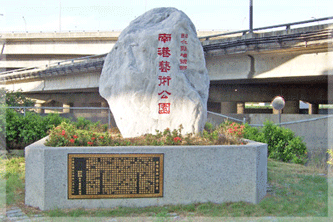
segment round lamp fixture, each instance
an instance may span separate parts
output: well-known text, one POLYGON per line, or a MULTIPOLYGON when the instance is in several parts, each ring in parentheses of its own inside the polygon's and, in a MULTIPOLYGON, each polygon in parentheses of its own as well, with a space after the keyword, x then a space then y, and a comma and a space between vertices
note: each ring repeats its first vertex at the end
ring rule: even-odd
POLYGON ((281 110, 283 109, 285 105, 285 101, 282 97, 278 96, 277 96, 273 99, 272 104, 273 108, 277 110, 281 110))

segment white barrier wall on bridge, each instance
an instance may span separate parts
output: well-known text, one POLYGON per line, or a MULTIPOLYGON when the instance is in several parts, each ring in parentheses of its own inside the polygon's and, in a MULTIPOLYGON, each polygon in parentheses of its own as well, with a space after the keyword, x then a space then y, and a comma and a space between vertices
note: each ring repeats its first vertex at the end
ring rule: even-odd
POLYGON ((252 63, 254 72, 252 78, 268 78, 293 77, 327 75, 332 74, 333 66, 329 59, 332 56, 333 52, 324 52, 305 54, 297 54, 288 52, 290 53, 258 54, 249 56, 242 54, 211 56, 206 57, 206 64, 209 74, 211 80, 222 80, 245 79, 251 78, 251 63, 252 63))
POLYGON ((14 82, 13 84, 9 84, 5 85, 5 89, 16 91, 20 89, 24 92, 45 92, 52 91, 73 90, 80 89, 80 91, 84 92, 88 89, 97 88, 99 87, 100 69, 96 71, 91 71, 85 74, 79 73, 75 73, 68 75, 60 75, 52 77, 44 78, 43 80, 37 79, 33 79, 32 81, 22 82, 14 82))

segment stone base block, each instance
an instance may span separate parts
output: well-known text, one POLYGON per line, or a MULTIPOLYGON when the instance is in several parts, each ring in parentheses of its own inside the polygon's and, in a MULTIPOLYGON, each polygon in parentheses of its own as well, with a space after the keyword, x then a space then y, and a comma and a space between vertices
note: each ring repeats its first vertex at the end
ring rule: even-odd
POLYGON ((220 146, 166 146, 156 147, 152 146, 136 147, 132 146, 122 147, 48 147, 44 145, 45 138, 25 148, 26 168, 26 186, 25 204, 30 206, 37 207, 43 210, 71 208, 110 208, 119 206, 130 207, 138 207, 185 204, 208 202, 218 203, 243 201, 256 204, 266 195, 267 171, 267 145, 251 141, 246 145, 220 146), (163 192, 163 197, 133 198, 79 199, 69 199, 68 186, 68 154, 164 154, 163 192))

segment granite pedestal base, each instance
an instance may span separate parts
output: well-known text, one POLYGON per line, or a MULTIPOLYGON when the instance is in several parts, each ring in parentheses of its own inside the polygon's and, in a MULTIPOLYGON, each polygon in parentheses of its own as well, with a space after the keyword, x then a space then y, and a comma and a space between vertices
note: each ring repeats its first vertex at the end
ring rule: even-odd
POLYGON ((219 146, 221 145, 207 146, 149 146, 137 147, 133 146, 121 147, 48 147, 44 145, 46 138, 45 138, 25 148, 26 172, 26 185, 25 204, 30 206, 37 207, 43 210, 71 208, 109 208, 121 206, 128 207, 138 207, 185 204, 208 202, 218 203, 242 201, 257 204, 266 195, 267 173, 267 145, 251 141, 245 145, 219 146), (77 199, 69 199, 68 188, 68 154, 163 154, 164 158, 163 165, 163 195, 159 197, 133 198, 77 199))

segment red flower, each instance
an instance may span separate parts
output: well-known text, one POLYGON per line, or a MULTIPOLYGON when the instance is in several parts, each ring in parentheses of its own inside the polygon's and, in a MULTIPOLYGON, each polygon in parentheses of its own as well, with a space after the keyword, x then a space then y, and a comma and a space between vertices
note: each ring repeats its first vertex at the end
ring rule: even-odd
POLYGON ((175 141, 173 142, 177 142, 182 140, 181 139, 180 137, 176 137, 172 139, 175 141))
POLYGON ((89 142, 91 141, 87 142, 88 145, 93 145, 93 142, 89 142))
POLYGON ((93 137, 90 139, 94 140, 97 138, 93 137))
POLYGON ((71 142, 69 143, 74 143, 76 141, 73 139, 68 140, 71 142))
POLYGON ((78 138, 78 136, 74 135, 73 137, 74 139, 78 138))
POLYGON ((104 137, 102 136, 98 137, 101 139, 104 139, 104 137))
POLYGON ((66 130, 62 130, 62 134, 60 134, 64 136, 66 132, 64 131, 66 130))

